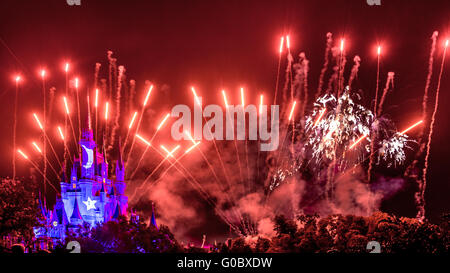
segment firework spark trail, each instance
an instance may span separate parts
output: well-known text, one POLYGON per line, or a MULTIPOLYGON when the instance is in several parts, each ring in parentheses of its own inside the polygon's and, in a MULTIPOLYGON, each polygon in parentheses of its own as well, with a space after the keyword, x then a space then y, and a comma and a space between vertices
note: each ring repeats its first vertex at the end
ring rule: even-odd
POLYGON ((306 57, 306 55, 303 51, 299 56, 300 56, 300 61, 302 69, 303 75, 303 92, 304 96, 303 97, 303 101, 301 109, 301 118, 303 118, 305 114, 306 107, 308 100, 308 79, 309 65, 309 61, 306 57))
MULTIPOLYGON (((231 222, 228 219, 221 209, 219 209, 216 203, 217 202, 212 201, 212 198, 190 172, 179 162, 177 162, 178 166, 181 168, 181 172, 180 169, 176 166, 174 166, 176 170, 177 170, 181 173, 187 178, 185 175, 186 173, 191 179, 192 180, 187 179, 189 182, 192 181, 191 184, 195 188, 197 188, 197 190, 208 203, 214 208, 217 215, 238 234, 240 233, 239 229, 231 222)), ((169 162, 171 162, 170 160, 169 158, 169 162)))
POLYGON ((291 54, 290 47, 289 36, 286 36, 287 47, 288 51, 288 57, 289 61, 288 63, 289 73, 290 87, 291 101, 295 100, 294 99, 294 89, 293 80, 292 65, 294 61, 294 59, 292 55, 291 54))
MULTIPOLYGON (((248 149, 248 139, 249 138, 245 137, 245 150, 246 160, 247 178, 247 187, 250 182, 250 171, 249 166, 248 149)), ((244 97, 245 99, 244 90, 241 86, 241 98, 242 108, 244 119, 245 121, 245 102, 244 97)))
MULTIPOLYGON (((153 89, 153 85, 151 84, 150 83, 149 89, 144 99, 141 111, 141 113, 138 120, 135 132, 139 132, 140 127, 145 110, 147 104, 150 96, 153 89)), ((127 166, 129 157, 133 150, 135 144, 136 136, 135 134, 132 140, 131 146, 128 153, 126 157, 125 164, 125 169, 127 166)), ((124 151, 127 144, 126 141, 123 146, 124 146, 124 151)))
POLYGON ((344 39, 341 39, 340 48, 338 75, 337 96, 339 98, 341 94, 341 90, 343 90, 344 82, 344 73, 346 62, 346 55, 344 49, 344 39))
MULTIPOLYGON (((155 132, 150 140, 147 145, 148 146, 144 151, 139 160, 135 169, 131 175, 130 178, 130 180, 132 180, 137 172, 137 171, 139 168, 142 161, 143 161, 148 150, 148 147, 151 146, 152 143, 157 134, 164 125, 169 117, 171 116, 169 115, 171 114, 167 113, 158 126, 155 132), (151 145, 148 145, 149 144, 151 145)), ((143 140, 145 139, 141 138, 139 139, 143 140)))
MULTIPOLYGON (((59 180, 61 180, 61 179, 58 173, 50 161, 46 158, 46 160, 48 164, 52 170, 59 180)), ((35 141, 34 141, 31 143, 32 145, 38 153, 42 155, 43 153, 41 148, 37 145, 35 141)))
POLYGON ((362 136, 355 141, 351 146, 350 144, 349 150, 353 149, 355 146, 366 138, 367 138, 368 135, 364 135, 362 136))
POLYGON ((55 191, 57 193, 59 193, 59 190, 48 180, 44 174, 39 168, 36 163, 35 163, 30 159, 29 158, 26 154, 19 149, 18 148, 17 152, 32 165, 35 169, 36 170, 44 177, 44 181, 48 183, 55 191))
MULTIPOLYGON (((77 141, 76 135, 75 134, 75 130, 73 125, 72 120, 70 116, 70 113, 68 105, 67 99, 64 95, 63 100, 65 108, 66 117, 68 118, 72 132, 74 143, 77 150, 79 150, 80 149, 79 144, 77 141)), ((66 147, 68 151, 68 146, 66 141, 66 147)))
POLYGON ((15 80, 16 84, 15 90, 14 115, 13 134, 13 153, 12 162, 13 174, 12 179, 15 180, 16 174, 16 152, 15 154, 16 148, 16 139, 17 119, 17 115, 18 101, 19 83, 21 79, 21 77, 20 76, 16 76, 15 80))
MULTIPOLYGON (((174 168, 184 176, 191 184, 200 194, 204 199, 206 201, 213 207, 218 215, 223 221, 237 232, 239 231, 226 217, 221 210, 217 209, 217 207, 214 201, 213 202, 211 198, 209 195, 187 169, 180 163, 175 161, 173 164, 174 168), (178 167, 174 164, 178 163, 179 167, 178 167), (181 168, 182 170, 179 169, 181 168)), ((160 152, 159 150, 154 147, 150 145, 147 146, 150 147, 154 150, 164 158, 169 160, 170 164, 173 161, 170 161, 170 156, 165 155, 160 152)))
MULTIPOLYGON (((57 126, 57 129, 61 139, 63 141, 64 149, 64 154, 68 153, 67 154, 71 162, 72 165, 73 163, 72 156, 69 149, 68 149, 66 141, 66 137, 64 135, 60 126, 57 126)), ((64 163, 63 167, 64 167, 63 171, 65 172, 66 171, 65 169, 67 165, 66 166, 67 162, 65 159, 64 163)))
MULTIPOLYGON (((433 67, 437 36, 438 36, 438 31, 434 31, 431 37, 432 41, 429 58, 428 65, 428 71, 423 98, 422 105, 422 120, 427 121, 428 92, 430 85, 433 72, 433 67)), ((419 158, 424 154, 426 146, 426 142, 424 140, 425 126, 423 126, 420 131, 418 145, 419 143, 419 148, 415 155, 414 159, 410 165, 407 168, 404 174, 405 176, 409 176, 412 170, 416 169, 416 167, 419 162, 419 158)), ((416 182, 420 184, 417 177, 416 182)))
POLYGON ((87 108, 88 124, 88 129, 91 130, 92 130, 92 123, 91 119, 90 106, 90 101, 89 92, 87 92, 87 108))
POLYGON ((390 85, 392 85, 392 88, 394 88, 394 77, 395 73, 393 72, 388 72, 388 74, 385 88, 382 95, 378 108, 377 116, 380 116, 382 111, 384 102, 390 85))
POLYGON ((94 105, 95 109, 95 140, 98 141, 98 134, 97 136, 98 128, 98 96, 99 94, 98 77, 101 65, 100 63, 96 63, 94 75, 94 81, 95 99, 94 105))
MULTIPOLYGON (((51 149, 62 171, 64 169, 62 164, 61 161, 60 161, 58 156, 50 139, 48 138, 47 134, 45 134, 45 138, 50 146, 51 149)), ((44 142, 45 144, 45 141, 44 142)), ((44 146, 45 148, 45 145, 44 146)))
POLYGON ((121 152, 123 155, 125 148, 125 146, 128 140, 131 129, 132 128, 135 121, 136 117, 138 113, 139 112, 135 111, 130 121, 127 132, 125 140, 122 146, 122 150, 121 152))
MULTIPOLYGON (((432 39, 432 43, 431 47, 429 60, 428 65, 428 72, 426 82, 423 99, 422 106, 422 120, 426 119, 427 112, 428 96, 428 92, 430 85, 433 69, 434 55, 436 46, 436 42, 438 34, 439 33, 435 30, 431 38, 432 39)), ((424 127, 422 127, 420 135, 420 138, 424 137, 423 136, 424 127)))
MULTIPOLYGON (((258 138, 257 143, 257 158, 256 165, 257 173, 256 180, 259 180, 259 175, 260 169, 259 165, 260 155, 260 138, 258 138)), ((262 115, 263 101, 263 95, 260 95, 259 115, 260 116, 262 115)))
MULTIPOLYGON (((231 188, 231 184, 230 179, 225 167, 221 154, 217 146, 217 144, 214 138, 212 139, 214 148, 217 155, 223 171, 225 177, 229 187, 231 188)), ((225 109, 227 110, 228 108, 228 103, 225 91, 223 90, 222 89, 222 94, 223 96, 225 109)), ((203 118, 203 119, 208 127, 208 131, 211 131, 211 127, 210 127, 209 123, 206 122, 206 119, 202 114, 203 118)), ((236 151, 238 160, 239 167, 240 173, 241 171, 240 162, 238 153, 236 151)), ((235 138, 234 140, 234 144, 236 149, 237 149, 237 146, 235 138)), ((228 112, 226 110, 226 116, 228 120, 229 117, 228 112)), ((242 175, 241 177, 241 182, 242 180, 242 175)))
MULTIPOLYGON (((190 148, 179 158, 176 161, 180 160, 192 149, 196 147, 205 162, 213 175, 220 190, 221 191, 225 193, 225 195, 229 202, 235 204, 237 200, 233 199, 232 201, 230 195, 226 191, 216 173, 212 165, 198 145, 201 142, 195 142, 191 135, 187 130, 185 133, 194 145, 190 148)), ((234 212, 239 219, 243 220, 241 215, 236 212, 236 209, 234 209, 234 212)), ((162 177, 163 177, 165 173, 161 176, 162 177)))
POLYGON ((113 148, 116 141, 116 137, 117 131, 120 127, 119 120, 121 112, 121 106, 120 108, 121 100, 121 94, 122 84, 124 76, 125 70, 124 66, 119 66, 118 68, 117 85, 115 102, 116 102, 115 114, 114 123, 110 136, 110 143, 108 149, 112 149, 113 148))
MULTIPOLYGON (((373 154, 371 151, 373 151, 375 147, 375 143, 377 138, 376 132, 373 130, 376 128, 371 128, 371 139, 372 139, 370 147, 370 155, 369 163, 367 173, 367 179, 369 183, 371 180, 371 173, 373 168, 374 160, 373 154)), ((380 64, 381 46, 378 46, 377 51, 377 66, 376 85, 375 96, 373 113, 374 113, 376 119, 377 108, 378 96, 379 84, 380 68, 380 64)))
MULTIPOLYGON (((226 179, 228 186, 231 187, 231 184, 229 176, 227 172, 221 155, 216 143, 215 139, 213 137, 213 144, 220 163, 222 168, 223 173, 226 179)), ((228 107, 228 104, 225 91, 223 90, 222 89, 222 93, 224 101, 225 109, 229 108, 228 107)), ((211 129, 209 123, 205 123, 207 124, 209 132, 211 129)), ((206 121, 204 116, 203 119, 206 121)))
POLYGON ((326 107, 324 107, 321 111, 313 126, 313 128, 316 127, 319 122, 320 122, 324 115, 326 111, 326 107))
MULTIPOLYGON (((240 181, 243 181, 242 173, 241 160, 240 162, 239 150, 237 144, 236 137, 233 136, 235 152, 238 165, 239 169, 240 181)), ((226 113, 227 119, 228 117, 231 121, 231 118, 234 120, 234 116, 230 117, 228 113, 226 113)))
MULTIPOLYGON (((115 58, 111 58, 113 53, 110 49, 108 52, 107 50, 108 66, 108 89, 107 100, 110 101, 112 100, 113 88, 114 84, 113 83, 114 76, 113 78, 115 63, 115 58)), ((105 121, 104 124, 105 128, 104 129, 103 138, 105 142, 103 145, 108 147, 108 142, 107 144, 108 138, 105 136, 109 135, 109 123, 105 121)))
POLYGON ((48 117, 49 122, 51 122, 53 113, 54 104, 54 100, 56 88, 55 87, 51 87, 49 90, 49 109, 47 115, 47 119, 48 117))
MULTIPOLYGON (((64 70, 65 72, 65 97, 68 97, 69 93, 68 91, 69 87, 68 74, 69 66, 69 62, 68 64, 66 61, 64 70)), ((66 140, 64 140, 64 156, 63 154, 64 162, 64 172, 66 172, 67 160, 68 155, 67 153, 68 149, 66 140)), ((68 120, 67 114, 66 113, 64 120, 65 120, 64 127, 64 135, 67 135, 67 130, 68 124, 67 120, 68 120)), ((65 98, 65 103, 66 111, 68 108, 67 103, 65 98)), ((70 158, 72 161, 71 157, 70 158)))
MULTIPOLYGON (((79 82, 78 78, 75 78, 74 82, 75 86, 76 99, 77 103, 77 107, 78 123, 78 142, 81 138, 81 112, 80 108, 79 93, 79 82)), ((78 151, 81 152, 81 150, 78 151)))
MULTIPOLYGON (((47 151, 47 147, 45 139, 47 138, 46 132, 46 128, 47 124, 46 125, 47 120, 46 115, 47 115, 46 104, 47 103, 46 98, 45 74, 45 70, 42 70, 41 73, 42 83, 43 103, 43 120, 44 124, 42 129, 44 138, 43 150, 44 168, 43 172, 44 174, 44 181, 47 177, 47 151)), ((46 193, 46 185, 44 182, 44 196, 46 193)), ((61 165, 61 164, 58 159, 59 164, 61 165)), ((36 114, 35 117, 37 118, 36 114)))
POLYGON ((444 64, 446 53, 449 41, 447 40, 445 44, 439 75, 437 85, 434 110, 431 119, 430 128, 428 138, 427 147, 424 166, 423 171, 422 184, 420 185, 419 206, 419 210, 417 216, 419 220, 423 221, 425 217, 425 196, 424 196, 427 184, 427 174, 429 163, 429 158, 430 154, 433 131, 436 118, 436 114, 438 109, 440 88, 442 75, 443 74, 444 64))
POLYGON ((277 73, 275 89, 274 101, 274 105, 276 105, 278 91, 279 83, 280 74, 281 64, 281 58, 283 49, 284 37, 285 36, 281 37, 280 47, 279 52, 278 64, 277 73))
POLYGON ((400 135, 403 135, 414 128, 424 122, 422 121, 424 120, 420 120, 401 132, 397 133, 400 135))
POLYGON ((333 40, 332 37, 332 33, 328 32, 326 35, 326 47, 324 57, 324 62, 319 78, 318 88, 314 99, 317 100, 321 95, 324 82, 324 77, 328 67, 329 61, 329 55, 332 48, 332 44, 333 40))
POLYGON ((354 62, 354 66, 352 68, 350 76, 348 83, 348 85, 350 88, 351 90, 352 83, 357 76, 357 75, 360 65, 361 60, 359 56, 357 55, 356 54, 353 60, 354 62))
MULTIPOLYGON (((168 156, 164 156, 160 153, 161 156, 163 156, 163 159, 154 169, 144 180, 140 186, 135 188, 135 190, 133 194, 130 199, 133 200, 139 190, 141 190, 146 185, 148 181, 151 177, 160 167, 164 162, 168 160, 168 156)), ((188 152, 192 150, 191 148, 195 148, 200 142, 196 142, 198 143, 194 145, 185 152, 182 156, 177 158, 174 162, 170 164, 172 165, 163 172, 163 174, 151 185, 154 185, 161 180, 168 171, 169 170, 173 167, 175 163, 183 158, 188 152)), ((150 142, 147 141, 143 138, 138 135, 138 139, 139 138, 146 144, 148 149, 150 145, 151 146, 150 142)))
POLYGON ((136 91, 136 84, 135 80, 130 80, 129 83, 130 87, 129 92, 129 99, 128 101, 129 109, 132 109, 134 106, 134 98, 136 91))
POLYGON ((376 82, 375 99, 373 112, 375 116, 377 112, 378 95, 379 87, 380 69, 380 60, 381 50, 381 46, 378 46, 377 51, 377 69, 376 82))

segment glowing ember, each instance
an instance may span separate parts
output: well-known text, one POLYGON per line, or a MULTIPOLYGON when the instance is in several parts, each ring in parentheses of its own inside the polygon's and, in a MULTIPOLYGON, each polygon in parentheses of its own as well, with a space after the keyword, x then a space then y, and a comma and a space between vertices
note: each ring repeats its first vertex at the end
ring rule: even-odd
POLYGON ((172 151, 168 151, 167 147, 166 149, 164 145, 159 146, 162 148, 160 149, 163 149, 167 154, 166 158, 169 157, 170 157, 174 158, 173 153, 180 148, 180 145, 177 145, 172 151))
POLYGON ((196 143, 186 150, 185 153, 186 155, 188 153, 198 145, 201 143, 199 142, 196 143))
POLYGON ((191 135, 188 131, 184 131, 185 135, 188 136, 188 137, 195 146, 197 144, 201 142, 195 142, 195 141, 191 135))

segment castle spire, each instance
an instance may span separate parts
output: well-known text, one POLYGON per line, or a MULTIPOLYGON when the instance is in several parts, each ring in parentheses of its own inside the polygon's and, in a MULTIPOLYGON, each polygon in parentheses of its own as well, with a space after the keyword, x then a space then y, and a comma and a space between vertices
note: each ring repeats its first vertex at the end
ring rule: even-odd
POLYGON ((154 211, 154 204, 152 201, 152 213, 149 225, 155 227, 157 230, 158 228, 156 221, 156 217, 154 211))
POLYGON ((74 210, 73 208, 72 216, 70 218, 70 222, 73 223, 78 224, 82 222, 83 220, 83 219, 80 212, 78 202, 78 198, 75 197, 74 210))
POLYGON ((118 203, 116 203, 116 205, 114 213, 112 217, 112 219, 116 220, 121 215, 120 210, 120 204, 118 203))

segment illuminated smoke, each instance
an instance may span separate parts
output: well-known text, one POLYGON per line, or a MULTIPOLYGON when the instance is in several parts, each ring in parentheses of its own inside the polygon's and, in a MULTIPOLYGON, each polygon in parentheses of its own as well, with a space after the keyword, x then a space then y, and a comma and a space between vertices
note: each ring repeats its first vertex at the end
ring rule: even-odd
POLYGON ((350 88, 351 90, 352 84, 352 83, 357 76, 357 75, 360 65, 361 60, 359 56, 357 55, 356 55, 353 60, 354 62, 354 66, 352 68, 350 76, 348 83, 348 85, 350 88))

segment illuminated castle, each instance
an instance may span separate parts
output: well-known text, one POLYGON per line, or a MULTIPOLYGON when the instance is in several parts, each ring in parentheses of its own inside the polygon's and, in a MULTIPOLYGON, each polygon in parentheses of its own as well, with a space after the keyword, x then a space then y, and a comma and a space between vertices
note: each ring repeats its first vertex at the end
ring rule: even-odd
POLYGON ((57 196, 56 202, 52 210, 47 210, 45 202, 40 202, 40 208, 44 217, 44 227, 35 228, 35 232, 36 238, 42 238, 65 239, 67 229, 76 231, 79 226, 88 223, 92 228, 96 224, 118 219, 118 216, 127 216, 128 198, 124 193, 126 186, 124 179, 125 175, 124 163, 119 149, 119 157, 115 165, 115 176, 111 178, 108 175, 108 164, 105 151, 99 152, 96 144, 93 138, 93 133, 91 129, 83 130, 80 142, 81 156, 74 158, 74 162, 71 169, 70 178, 63 173, 61 184, 61 194, 57 196))

